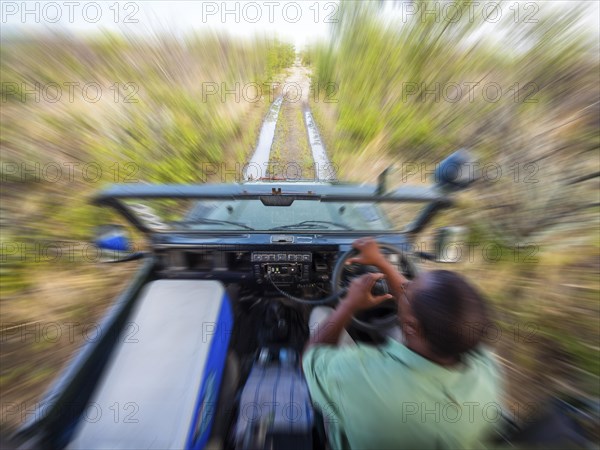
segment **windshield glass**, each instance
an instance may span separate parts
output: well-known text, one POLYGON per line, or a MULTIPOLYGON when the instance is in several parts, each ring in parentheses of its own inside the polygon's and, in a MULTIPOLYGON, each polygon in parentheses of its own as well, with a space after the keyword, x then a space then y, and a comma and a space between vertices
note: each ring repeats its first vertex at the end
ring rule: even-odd
POLYGON ((161 232, 186 231, 285 231, 289 232, 336 231, 350 230, 355 231, 389 231, 400 230, 413 220, 418 212, 423 208, 423 203, 324 202, 312 200, 295 200, 290 206, 267 206, 257 199, 245 200, 148 199, 123 201, 127 209, 151 230, 161 232))

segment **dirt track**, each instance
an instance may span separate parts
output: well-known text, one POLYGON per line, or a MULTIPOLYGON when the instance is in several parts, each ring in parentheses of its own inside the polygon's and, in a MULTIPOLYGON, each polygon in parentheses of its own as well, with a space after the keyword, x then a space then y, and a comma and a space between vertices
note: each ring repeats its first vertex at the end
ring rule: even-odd
POLYGON ((295 65, 290 69, 290 73, 283 85, 283 100, 270 156, 271 175, 288 178, 314 178, 313 162, 303 113, 308 106, 308 101, 310 93, 310 71, 304 67, 295 65))

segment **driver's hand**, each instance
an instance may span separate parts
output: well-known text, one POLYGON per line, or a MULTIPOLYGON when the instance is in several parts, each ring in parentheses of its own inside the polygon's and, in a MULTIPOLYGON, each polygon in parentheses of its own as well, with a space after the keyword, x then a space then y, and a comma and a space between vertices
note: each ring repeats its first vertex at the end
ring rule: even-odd
POLYGON ((377 243, 374 239, 368 237, 364 238, 360 238, 354 241, 352 245, 354 249, 359 250, 359 255, 348 259, 347 264, 357 263, 367 265, 372 265, 380 267, 386 262, 385 258, 381 252, 377 243))
POLYGON ((378 273, 368 273, 354 279, 351 283, 344 301, 354 311, 366 309, 373 307, 384 301, 392 298, 392 294, 387 294, 379 296, 373 296, 371 291, 376 281, 384 277, 384 274, 378 273))

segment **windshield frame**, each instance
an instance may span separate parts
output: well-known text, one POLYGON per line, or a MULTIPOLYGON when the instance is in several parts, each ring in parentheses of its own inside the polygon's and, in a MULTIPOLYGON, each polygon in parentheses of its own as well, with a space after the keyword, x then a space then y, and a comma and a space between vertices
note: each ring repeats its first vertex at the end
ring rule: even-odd
POLYGON ((273 234, 353 234, 359 235, 372 234, 395 234, 419 229, 437 209, 451 206, 452 200, 435 186, 404 186, 388 193, 379 194, 377 186, 335 183, 295 183, 291 182, 275 183, 265 183, 176 185, 148 185, 144 184, 126 185, 114 185, 98 194, 93 200, 95 205, 112 207, 140 231, 147 234, 208 235, 273 234), (274 208, 286 208, 285 204, 299 200, 307 200, 323 202, 372 203, 421 203, 425 206, 403 230, 392 229, 388 230, 347 230, 338 228, 273 230, 261 229, 253 230, 241 229, 154 229, 147 226, 124 201, 131 200, 149 200, 152 199, 209 200, 243 200, 268 202, 268 206, 274 208), (283 206, 273 206, 279 203, 283 206))

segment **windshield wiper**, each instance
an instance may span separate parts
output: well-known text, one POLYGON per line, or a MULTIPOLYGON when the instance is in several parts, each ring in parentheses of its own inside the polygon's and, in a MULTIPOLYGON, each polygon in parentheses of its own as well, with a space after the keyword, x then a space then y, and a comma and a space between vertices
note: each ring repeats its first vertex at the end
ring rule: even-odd
POLYGON ((255 230, 255 229, 244 224, 239 222, 202 218, 191 220, 175 221, 171 223, 175 225, 188 226, 196 224, 213 224, 230 225, 237 226, 244 229, 249 230, 255 230))
POLYGON ((344 224, 328 221, 311 220, 307 220, 298 223, 280 226, 268 229, 271 230, 280 230, 297 228, 312 229, 318 229, 322 228, 322 225, 331 225, 347 230, 352 230, 354 229, 344 224))

